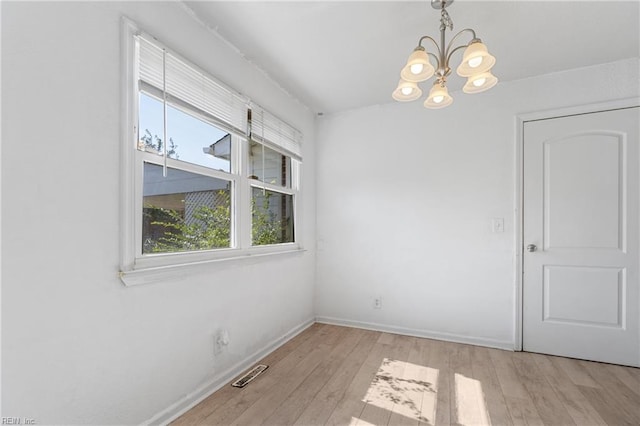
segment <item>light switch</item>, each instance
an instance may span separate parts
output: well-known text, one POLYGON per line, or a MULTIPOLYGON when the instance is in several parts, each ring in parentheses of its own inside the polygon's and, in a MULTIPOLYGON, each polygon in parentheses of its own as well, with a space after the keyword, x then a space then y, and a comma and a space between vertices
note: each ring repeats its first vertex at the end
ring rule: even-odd
POLYGON ((504 231, 504 218, 493 218, 492 221, 492 232, 495 233, 503 233, 504 231))

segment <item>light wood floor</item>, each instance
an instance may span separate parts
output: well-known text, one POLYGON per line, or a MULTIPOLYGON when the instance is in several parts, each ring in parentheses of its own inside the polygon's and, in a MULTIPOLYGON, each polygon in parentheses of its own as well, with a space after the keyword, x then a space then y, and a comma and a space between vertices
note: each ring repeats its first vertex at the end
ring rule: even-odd
POLYGON ((225 386, 175 421, 173 425, 251 425, 256 424, 279 425, 428 425, 486 425, 640 425, 640 369, 522 352, 513 352, 322 324, 315 324, 262 360, 270 368, 243 389, 225 386))

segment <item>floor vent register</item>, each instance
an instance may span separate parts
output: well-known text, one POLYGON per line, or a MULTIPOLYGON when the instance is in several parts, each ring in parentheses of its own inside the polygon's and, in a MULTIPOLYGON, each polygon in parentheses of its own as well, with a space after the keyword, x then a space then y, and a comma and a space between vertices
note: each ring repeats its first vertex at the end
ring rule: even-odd
POLYGON ((269 367, 266 365, 257 365, 243 376, 233 383, 232 382, 231 386, 241 388, 245 387, 249 383, 266 370, 269 367))

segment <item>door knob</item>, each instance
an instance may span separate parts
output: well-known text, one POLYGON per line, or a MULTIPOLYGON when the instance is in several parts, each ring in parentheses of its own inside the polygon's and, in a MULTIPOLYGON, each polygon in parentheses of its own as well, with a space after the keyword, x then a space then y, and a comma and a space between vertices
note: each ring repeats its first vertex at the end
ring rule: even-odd
POLYGON ((528 252, 535 252, 537 250, 537 246, 533 244, 528 244, 526 248, 528 252))

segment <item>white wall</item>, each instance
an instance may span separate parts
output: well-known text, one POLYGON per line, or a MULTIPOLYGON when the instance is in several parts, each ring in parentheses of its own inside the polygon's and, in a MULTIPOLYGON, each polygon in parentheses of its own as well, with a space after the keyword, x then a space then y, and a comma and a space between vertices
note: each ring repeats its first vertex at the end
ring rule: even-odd
POLYGON ((156 415, 198 389, 209 384, 233 366, 313 318, 313 287, 315 268, 314 117, 214 35, 199 25, 179 2, 31 3, 2 1, 2 245, 2 416, 29 417, 41 424, 137 424, 156 415), (300 255, 276 256, 262 260, 219 263, 178 280, 125 289, 119 278, 120 40, 120 16, 126 15, 146 30, 211 73, 304 131, 304 242, 309 250, 300 255), (230 343, 223 356, 213 357, 213 333, 219 328, 229 329, 230 343))
POLYGON ((426 110, 420 102, 405 104, 393 103, 326 116, 318 121, 317 170, 318 200, 316 312, 320 320, 508 348, 514 346, 515 274, 515 237, 514 233, 516 116, 521 113, 639 96, 638 59, 624 61, 501 84, 487 92, 475 95, 453 93, 454 105, 442 110, 426 110), (505 219, 505 233, 492 233, 490 220, 495 217, 505 219), (382 296, 382 309, 373 309, 373 299, 382 296))
POLYGON ((314 317, 314 273, 317 266, 316 312, 324 319, 503 346, 513 344, 514 278, 514 181, 515 114, 638 95, 638 60, 632 60, 499 85, 490 92, 473 96, 456 93, 454 106, 441 111, 427 111, 418 103, 384 105, 328 116, 319 120, 317 172, 314 156, 314 124, 312 115, 226 45, 195 22, 179 2, 2 3, 2 416, 32 417, 40 424, 135 424, 150 418, 221 377, 225 371, 314 317), (304 206, 305 254, 260 260, 220 263, 175 281, 125 289, 117 277, 119 253, 120 18, 123 14, 216 76, 303 130, 305 135, 304 206), (226 353, 213 358, 213 333, 221 327, 229 330, 231 341, 226 353), (491 234, 490 218, 505 217, 506 233, 491 234), (318 217, 318 258, 315 262, 315 224, 316 204, 318 217), (371 299, 382 295, 382 310, 373 310, 371 299))

